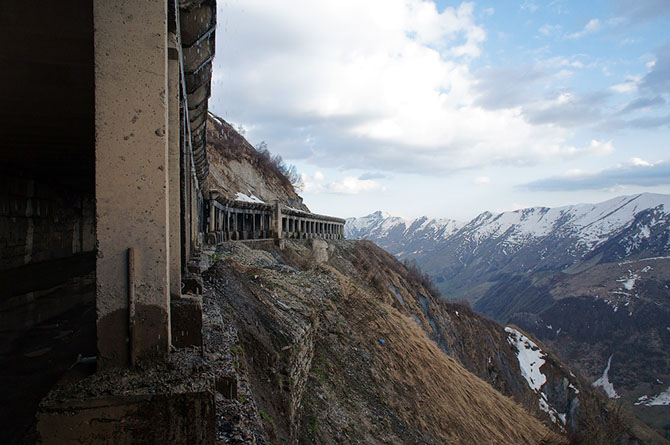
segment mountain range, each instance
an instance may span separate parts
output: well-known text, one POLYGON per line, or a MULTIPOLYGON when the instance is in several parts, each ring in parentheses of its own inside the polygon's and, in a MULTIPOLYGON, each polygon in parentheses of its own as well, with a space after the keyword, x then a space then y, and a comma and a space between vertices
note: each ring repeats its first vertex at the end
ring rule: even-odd
POLYGON ((370 239, 400 259, 415 261, 435 282, 445 299, 468 301, 475 310, 506 324, 514 324, 533 334, 557 351, 560 356, 613 398, 619 398, 647 423, 668 436, 670 429, 670 385, 670 195, 646 193, 619 197, 597 204, 581 204, 555 208, 537 207, 501 213, 484 212, 468 222, 423 217, 409 220, 378 212, 361 218, 349 218, 345 227, 345 237, 370 239))

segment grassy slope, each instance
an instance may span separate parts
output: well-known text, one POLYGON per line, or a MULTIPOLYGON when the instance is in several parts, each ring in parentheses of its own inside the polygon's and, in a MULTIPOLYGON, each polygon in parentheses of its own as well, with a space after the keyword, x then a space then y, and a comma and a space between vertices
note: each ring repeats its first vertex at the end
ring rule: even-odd
MULTIPOLYGON (((378 262, 363 243, 339 242, 330 244, 328 262, 316 265, 314 251, 304 243, 291 243, 283 252, 265 244, 266 251, 252 250, 238 243, 223 249, 223 260, 211 273, 210 278, 219 292, 221 305, 234 314, 245 351, 255 393, 271 438, 278 443, 295 440, 301 443, 539 443, 559 440, 537 420, 512 401, 466 370, 436 346, 403 308, 406 303, 392 293, 379 291, 392 274, 398 286, 421 286, 405 275, 404 283, 397 282, 398 274, 388 269, 385 261, 378 262), (370 267, 370 257, 377 267, 370 267)), ((402 271, 403 266, 395 261, 391 267, 402 271)))

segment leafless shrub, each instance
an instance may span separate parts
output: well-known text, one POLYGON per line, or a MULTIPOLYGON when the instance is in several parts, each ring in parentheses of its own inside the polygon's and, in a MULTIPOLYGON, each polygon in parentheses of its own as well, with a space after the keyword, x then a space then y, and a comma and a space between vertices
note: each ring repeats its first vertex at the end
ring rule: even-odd
POLYGON ((304 188, 304 183, 301 176, 297 171, 295 165, 286 164, 280 155, 272 155, 267 147, 267 143, 265 141, 261 141, 256 148, 258 156, 259 167, 274 172, 276 175, 281 177, 297 190, 300 191, 304 188))
POLYGON ((431 277, 427 274, 422 272, 415 260, 411 260, 405 259, 403 262, 408 272, 408 278, 415 283, 417 283, 424 287, 434 298, 439 299, 441 295, 439 290, 433 281, 431 277))

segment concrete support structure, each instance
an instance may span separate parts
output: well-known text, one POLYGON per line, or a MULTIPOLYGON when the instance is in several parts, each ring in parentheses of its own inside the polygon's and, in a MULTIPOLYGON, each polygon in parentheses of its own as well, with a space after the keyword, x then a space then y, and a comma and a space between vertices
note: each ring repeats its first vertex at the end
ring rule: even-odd
POLYGON ((145 2, 93 0, 95 87, 95 193, 97 205, 97 327, 99 367, 120 366, 164 356, 169 351, 171 331, 170 300, 181 298, 181 278, 193 252, 201 246, 206 233, 220 233, 220 216, 211 208, 209 225, 206 225, 205 204, 210 197, 203 196, 203 187, 208 171, 205 149, 205 126, 211 74, 211 62, 214 52, 215 5, 213 1, 187 1, 153 0, 145 2))
POLYGON ((342 239, 345 220, 337 218, 315 214, 284 207, 276 201, 272 205, 229 200, 222 197, 216 192, 211 192, 208 204, 208 232, 207 237, 208 243, 212 245, 229 240, 280 239, 309 239, 317 237, 327 239, 342 239))
POLYGON ((169 200, 169 254, 170 258, 169 275, 170 284, 169 289, 171 297, 181 297, 182 245, 180 207, 181 169, 180 165, 181 137, 182 122, 180 110, 180 75, 179 44, 175 21, 171 21, 169 26, 168 37, 168 125, 167 129, 168 143, 168 170, 169 182, 168 186, 169 200))
MULTIPOLYGON (((0 356, 0 369, 25 374, 9 383, 12 399, 23 399, 28 409, 18 410, 9 402, 0 407, 0 417, 8 420, 0 435, 1 443, 18 443, 39 402, 58 381, 67 381, 95 371, 96 366, 76 364, 78 355, 97 358, 98 372, 139 362, 152 366, 169 352, 173 331, 179 347, 202 343, 200 300, 181 296, 181 277, 189 278, 188 260, 198 258, 197 251, 211 227, 217 234, 230 229, 215 211, 214 227, 204 226, 208 167, 205 151, 206 121, 215 38, 216 0, 92 0, 61 0, 57 2, 15 2, 0 11, 0 28, 13 38, 0 53, 0 94, 4 106, 0 110, 0 282, 9 283, 0 299, 0 342, 16 354, 0 356), (31 358, 23 351, 44 351, 31 358)), ((61 421, 72 413, 65 412, 49 425, 54 428, 68 424, 61 421)), ((125 419, 116 416, 119 432, 126 431, 125 419)), ((127 435, 115 442, 131 443, 127 435)), ((183 423, 194 420, 185 415, 183 423)))
POLYGON ((169 300, 168 129, 167 1, 142 2, 94 0, 95 44, 95 90, 97 237, 98 246, 97 273, 97 302, 98 362, 100 367, 128 365, 129 361, 152 359, 167 354, 170 347, 169 300), (120 92, 119 79, 125 79, 120 92))

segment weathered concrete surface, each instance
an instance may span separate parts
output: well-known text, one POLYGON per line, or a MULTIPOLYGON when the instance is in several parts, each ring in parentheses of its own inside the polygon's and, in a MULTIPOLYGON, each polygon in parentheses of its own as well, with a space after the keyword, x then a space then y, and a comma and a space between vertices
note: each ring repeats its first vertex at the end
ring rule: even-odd
POLYGON ((169 248, 170 266, 169 270, 170 282, 170 295, 175 296, 181 295, 181 232, 180 209, 180 156, 181 122, 179 109, 180 105, 180 67, 177 35, 171 31, 168 35, 168 107, 169 117, 167 130, 168 134, 168 168, 169 182, 168 186, 169 198, 169 248))
POLYGON ((202 346, 203 342, 202 328, 203 326, 202 301, 202 297, 190 296, 186 295, 179 298, 173 298, 171 302, 171 319, 172 341, 173 346, 179 348, 190 346, 202 346))
POLYGON ((37 416, 36 432, 43 443, 71 443, 132 444, 139 443, 174 444, 182 443, 187 444, 214 443, 216 429, 214 375, 215 371, 207 360, 203 359, 200 348, 184 348, 171 353, 167 361, 154 363, 150 366, 136 369, 110 368, 97 372, 82 379, 63 378, 42 402, 37 416))
POLYGON ((128 275, 127 250, 134 247, 137 308, 136 334, 133 340, 135 352, 140 360, 163 356, 168 350, 170 342, 169 313, 168 183, 167 90, 167 1, 159 0, 138 2, 94 0, 96 167, 97 230, 98 251, 97 268, 98 362, 101 368, 126 365, 129 359, 128 340, 128 275))
POLYGON ((171 394, 151 394, 124 396, 117 395, 95 398, 50 403, 42 407, 38 417, 37 431, 42 444, 137 444, 141 443, 170 444, 206 444, 215 442, 216 426, 214 393, 206 391, 171 394))

